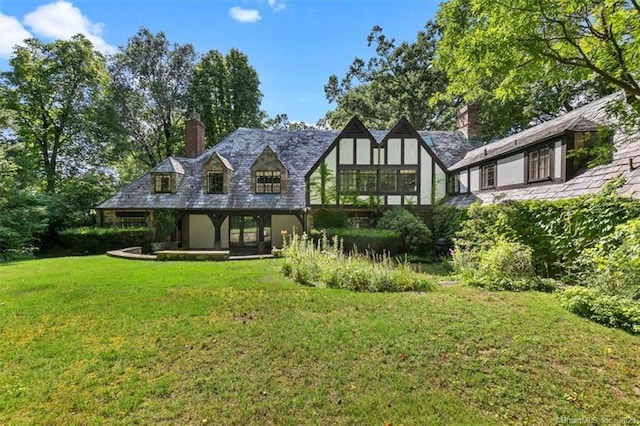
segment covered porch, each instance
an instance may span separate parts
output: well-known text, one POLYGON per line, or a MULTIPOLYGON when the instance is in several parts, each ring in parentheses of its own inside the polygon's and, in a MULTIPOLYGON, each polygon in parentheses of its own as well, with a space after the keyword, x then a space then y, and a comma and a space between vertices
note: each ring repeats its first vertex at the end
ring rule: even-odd
POLYGON ((282 247, 283 241, 283 230, 290 234, 294 229, 299 233, 306 231, 307 211, 252 211, 248 210, 228 211, 204 210, 184 210, 176 212, 176 220, 175 239, 180 249, 187 250, 215 251, 228 250, 232 256, 237 256, 270 253, 273 247, 282 247))

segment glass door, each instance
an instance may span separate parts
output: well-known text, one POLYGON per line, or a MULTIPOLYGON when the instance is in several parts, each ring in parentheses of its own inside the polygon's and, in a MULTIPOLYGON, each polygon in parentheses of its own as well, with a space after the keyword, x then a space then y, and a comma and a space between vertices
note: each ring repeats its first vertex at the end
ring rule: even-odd
POLYGON ((258 236, 258 228, 254 216, 230 216, 230 239, 229 237, 230 247, 248 247, 257 248, 258 236))

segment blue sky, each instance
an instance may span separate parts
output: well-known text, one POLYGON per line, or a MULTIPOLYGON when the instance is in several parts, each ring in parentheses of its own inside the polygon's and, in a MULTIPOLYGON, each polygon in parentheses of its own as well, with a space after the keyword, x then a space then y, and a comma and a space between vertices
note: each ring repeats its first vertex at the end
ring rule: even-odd
POLYGON ((262 107, 270 116, 285 112, 291 120, 314 123, 333 107, 325 100, 323 87, 331 73, 342 77, 355 57, 369 58, 375 51, 367 46, 366 37, 374 25, 382 26, 386 35, 400 41, 413 41, 428 19, 433 18, 440 2, 436 0, 159 0, 0 0, 0 70, 7 70, 11 46, 28 36, 38 37, 44 41, 69 37, 79 32, 88 36, 99 50, 110 53, 122 45, 143 26, 155 32, 163 31, 172 43, 191 43, 200 54, 215 48, 224 53, 234 47, 248 55, 250 64, 258 71, 264 96, 262 107))

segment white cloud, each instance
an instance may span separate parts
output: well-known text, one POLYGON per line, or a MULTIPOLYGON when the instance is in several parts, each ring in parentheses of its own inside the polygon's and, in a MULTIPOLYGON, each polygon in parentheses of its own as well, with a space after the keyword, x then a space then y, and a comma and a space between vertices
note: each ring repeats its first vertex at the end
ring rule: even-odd
POLYGON ((104 24, 91 22, 81 11, 70 2, 62 0, 60 0, 38 7, 35 11, 28 13, 24 18, 24 23, 37 35, 53 39, 69 39, 73 36, 79 33, 85 35, 93 44, 95 49, 102 52, 107 53, 115 51, 115 47, 108 44, 102 37, 102 33, 104 24))
POLYGON ((228 11, 231 18, 239 22, 244 23, 254 23, 261 19, 259 11, 255 9, 244 9, 240 7, 233 7, 228 11))
POLYGON ((284 10, 286 6, 284 2, 277 2, 277 0, 268 0, 268 2, 269 6, 274 10, 272 11, 278 12, 284 10))
POLYGON ((32 37, 31 33, 28 32, 17 19, 11 16, 4 15, 0 13, 0 57, 5 58, 10 58, 12 54, 15 45, 23 45, 23 40, 32 37))

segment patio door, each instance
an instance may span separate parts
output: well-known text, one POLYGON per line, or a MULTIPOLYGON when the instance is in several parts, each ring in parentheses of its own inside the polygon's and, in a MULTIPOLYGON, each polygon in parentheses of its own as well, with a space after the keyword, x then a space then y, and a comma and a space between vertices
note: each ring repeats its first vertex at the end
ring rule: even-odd
POLYGON ((254 216, 230 216, 229 231, 230 232, 229 241, 230 247, 239 248, 257 248, 258 244, 258 227, 254 216))

